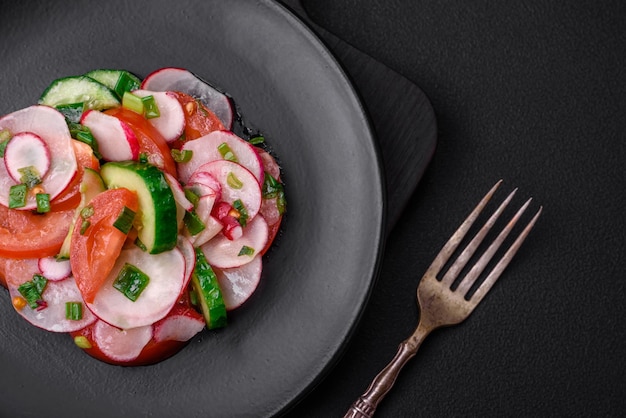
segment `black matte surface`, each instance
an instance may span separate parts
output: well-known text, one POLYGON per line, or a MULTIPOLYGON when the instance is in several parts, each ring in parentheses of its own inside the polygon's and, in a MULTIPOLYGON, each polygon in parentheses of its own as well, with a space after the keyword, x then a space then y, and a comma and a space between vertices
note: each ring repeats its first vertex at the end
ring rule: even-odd
POLYGON ((40 331, 14 314, 7 291, 0 291, 0 416, 174 417, 179 416, 267 416, 277 412, 299 395, 327 368, 350 334, 368 296, 382 254, 384 227, 384 194, 380 163, 370 126, 351 84, 320 42, 291 15, 273 1, 214 1, 163 1, 53 2, 19 2, 1 5, 0 22, 1 114, 35 103, 44 87, 56 77, 78 74, 97 68, 125 68, 142 76, 164 66, 185 67, 233 95, 247 123, 261 130, 283 166, 288 206, 283 233, 266 258, 263 281, 253 298, 231 316, 227 329, 199 335, 178 355, 154 366, 133 368, 114 367, 94 360, 77 349, 68 336, 40 331))
POLYGON ((388 240, 381 275, 359 328, 341 361, 329 376, 289 417, 339 417, 393 355, 399 342, 411 332, 416 321, 414 294, 417 280, 441 245, 482 194, 499 178, 505 179, 504 189, 520 188, 516 203, 529 196, 536 198, 532 208, 544 205, 544 213, 522 250, 483 304, 464 324, 431 334, 377 412, 379 417, 479 417, 622 416, 626 408, 625 309, 626 248, 624 163, 626 154, 626 9, 623 2, 475 1, 365 0, 302 0, 312 18, 322 26, 419 84, 433 103, 439 128, 437 148, 429 168, 388 240))

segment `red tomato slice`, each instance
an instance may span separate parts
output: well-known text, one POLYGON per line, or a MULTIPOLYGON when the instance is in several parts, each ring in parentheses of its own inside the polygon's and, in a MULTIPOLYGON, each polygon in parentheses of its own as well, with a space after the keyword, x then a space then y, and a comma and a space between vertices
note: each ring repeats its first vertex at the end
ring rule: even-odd
POLYGON ((77 207, 81 200, 80 187, 85 167, 87 167, 95 170, 99 170, 99 161, 95 156, 90 146, 82 142, 73 139, 72 143, 77 161, 77 172, 74 178, 65 190, 54 199, 51 203, 51 211, 58 211, 62 210, 73 209, 77 207))
POLYGON ((95 295, 106 279, 120 253, 127 235, 113 225, 125 206, 137 213, 138 207, 138 199, 136 194, 124 188, 107 190, 94 197, 88 206, 93 208, 93 214, 86 219, 89 223, 88 227, 81 232, 83 218, 79 217, 73 232, 70 250, 70 262, 77 285, 86 302, 93 302, 95 295))
POLYGON ((191 96, 180 92, 172 92, 181 104, 183 108, 185 116, 185 140, 195 139, 217 130, 224 130, 225 128, 219 118, 210 110, 191 96))
POLYGON ((105 113, 116 117, 129 125, 133 131, 139 143, 139 153, 147 156, 149 162, 166 172, 176 177, 177 176, 176 165, 171 155, 170 149, 166 141, 156 129, 143 116, 122 107, 106 110, 105 113))

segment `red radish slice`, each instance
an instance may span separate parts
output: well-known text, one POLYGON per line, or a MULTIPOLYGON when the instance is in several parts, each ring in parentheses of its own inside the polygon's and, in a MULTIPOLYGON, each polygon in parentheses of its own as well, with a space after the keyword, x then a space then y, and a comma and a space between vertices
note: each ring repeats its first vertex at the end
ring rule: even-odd
POLYGON ((185 277, 185 259, 178 248, 158 254, 149 254, 136 247, 130 247, 122 251, 105 283, 98 291, 93 302, 88 305, 95 315, 111 325, 124 329, 139 327, 151 324, 165 317, 179 297, 185 277), (149 283, 134 302, 129 299, 121 292, 112 287, 122 268, 126 263, 135 266, 149 277, 149 283))
POLYGON ((239 267, 226 269, 214 269, 219 283, 225 305, 228 311, 235 309, 243 304, 255 291, 261 279, 262 267, 262 256, 257 254, 252 261, 239 267))
MULTIPOLYGON (((15 136, 21 133, 26 132, 36 135, 44 141, 48 151, 50 164, 46 174, 42 179, 42 183, 38 185, 45 193, 49 194, 51 201, 67 188, 77 172, 77 164, 72 145, 72 139, 64 116, 56 110, 48 106, 36 105, 8 114, 0 119, 0 131, 6 129, 15 136)), ((3 159, 0 163, 0 204, 8 207, 10 187, 16 184, 8 172, 3 159)), ((29 193, 24 207, 18 208, 22 210, 31 210, 37 207, 35 193, 29 193)))
POLYGON ((232 152, 235 161, 245 167, 253 173, 259 183, 263 183, 264 175, 263 164, 256 147, 229 131, 214 131, 204 136, 187 142, 183 145, 182 149, 192 151, 192 159, 188 162, 178 164, 178 173, 182 182, 186 182, 193 173, 202 165, 213 161, 226 159, 222 153, 226 149, 232 152))
POLYGON ((185 290, 190 281, 193 270, 195 266, 196 258, 195 250, 190 240, 183 236, 179 235, 178 240, 177 246, 184 258, 185 262, 185 276, 181 288, 181 292, 185 290))
POLYGON ((199 198, 196 210, 196 214, 204 224, 205 228, 199 233, 195 235, 191 235, 186 231, 188 237, 194 247, 199 247, 217 235, 223 228, 223 224, 211 214, 214 205, 216 200, 216 194, 207 194, 199 198))
POLYGON ((182 106, 176 97, 167 92, 162 91, 136 90, 131 93, 141 97, 153 96, 159 111, 160 115, 154 118, 148 119, 151 125, 164 137, 165 141, 169 143, 178 139, 182 134, 185 127, 185 115, 182 106))
POLYGON ((165 178, 171 189, 175 200, 177 204, 185 210, 188 211, 192 210, 194 206, 187 198, 183 188, 174 176, 164 171, 165 178))
POLYGON ((181 305, 175 305, 171 312, 163 319, 154 324, 154 341, 159 342, 171 340, 178 341, 187 341, 205 328, 206 323, 203 316, 195 310, 189 307, 181 305))
POLYGON ((152 338, 153 332, 151 325, 144 326, 131 329, 123 330, 110 325, 103 321, 98 321, 94 326, 92 335, 94 342, 103 354, 115 361, 120 362, 125 362, 133 360, 138 357, 142 350, 152 338))
POLYGON ((46 144, 38 135, 28 132, 22 132, 13 136, 6 146, 4 157, 4 161, 9 175, 18 183, 22 182, 21 178, 24 174, 19 170, 31 167, 41 179, 46 175, 50 167, 50 153, 46 144))
POLYGON ((258 212, 261 204, 262 196, 260 186, 253 174, 240 164, 225 160, 218 160, 200 166, 192 176, 189 182, 194 183, 202 175, 209 174, 219 182, 221 187, 221 200, 232 205, 235 201, 240 200, 245 207, 248 215, 248 219, 253 219, 258 212))
POLYGON ((185 93, 198 99, 219 118, 227 129, 231 129, 234 117, 234 112, 232 104, 228 97, 186 69, 169 67, 157 70, 147 76, 142 83, 141 88, 146 90, 155 91, 177 91, 185 93))
POLYGON ((231 241, 222 234, 220 234, 201 247, 210 265, 220 268, 231 268, 241 266, 252 261, 259 252, 264 249, 268 239, 268 226, 263 217, 259 215, 249 222, 243 230, 243 235, 239 238, 231 241), (249 253, 245 251, 249 248, 249 253))
POLYGON ((69 259, 58 259, 55 257, 45 257, 39 259, 38 264, 39 269, 42 275, 46 277, 49 280, 54 281, 58 281, 66 278, 70 276, 72 272, 71 269, 71 265, 69 259))
MULTIPOLYGON (((45 330, 53 332, 72 332, 83 328, 94 322, 96 318, 83 303, 82 296, 72 276, 60 281, 48 281, 42 295, 45 304, 39 309, 32 309, 28 305, 18 310, 21 316, 34 325, 45 330), (82 303, 82 319, 76 320, 66 319, 66 302, 78 302, 82 303)), ((21 297, 17 286, 8 282, 9 291, 12 298, 21 297)))
POLYGON ((206 172, 196 172, 192 179, 190 181, 185 187, 189 189, 197 195, 199 196, 210 195, 216 195, 216 200, 220 200, 221 196, 221 183, 214 177, 210 174, 206 172))
POLYGON ((278 164, 274 158, 266 151, 260 148, 256 147, 257 153, 258 153, 263 165, 263 170, 271 175, 276 180, 280 181, 280 168, 278 164))
POLYGON ((104 159, 108 161, 118 161, 137 160, 139 152, 139 143, 133 131, 126 123, 115 117, 95 110, 89 110, 82 115, 81 124, 89 128, 97 142, 99 151, 104 159))

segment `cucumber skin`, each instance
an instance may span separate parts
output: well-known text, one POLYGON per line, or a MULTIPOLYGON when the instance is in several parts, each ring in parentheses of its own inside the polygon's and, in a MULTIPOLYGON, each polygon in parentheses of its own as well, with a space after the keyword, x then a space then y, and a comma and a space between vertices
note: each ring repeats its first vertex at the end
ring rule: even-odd
POLYGON ((156 254, 173 249, 176 245, 178 237, 178 225, 176 216, 177 210, 173 194, 162 172, 156 167, 150 164, 130 161, 122 162, 108 162, 101 167, 101 174, 108 188, 125 188, 137 192, 139 199, 139 215, 142 225, 138 232, 139 238, 149 253, 156 254), (151 206, 153 210, 145 210, 146 206, 151 206))
POLYGON ((227 324, 227 313, 225 303, 222 296, 217 277, 200 248, 196 248, 196 264, 191 279, 192 286, 197 293, 203 315, 208 329, 224 328, 227 324))
POLYGON ((97 81, 89 77, 80 75, 65 77, 54 80, 44 91, 40 97, 39 104, 47 105, 53 107, 59 105, 63 105, 84 102, 89 109, 102 110, 109 108, 121 106, 121 104, 115 92, 97 81), (80 89, 76 91, 71 90, 80 85, 80 89), (96 98, 89 99, 90 96, 95 94, 96 98), (90 91, 86 90, 93 89, 90 91))

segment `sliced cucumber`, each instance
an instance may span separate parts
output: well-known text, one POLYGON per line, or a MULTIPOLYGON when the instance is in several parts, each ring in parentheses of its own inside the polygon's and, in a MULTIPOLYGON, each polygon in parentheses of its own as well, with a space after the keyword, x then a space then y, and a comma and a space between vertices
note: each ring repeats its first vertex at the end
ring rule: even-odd
POLYGON ((41 96, 39 100, 39 104, 47 105, 52 107, 78 103, 83 103, 87 109, 101 110, 120 106, 120 102, 115 92, 103 84, 87 76, 71 76, 54 80, 46 89, 41 96))
POLYGON ((191 278, 192 285, 198 297, 199 303, 207 325, 208 330, 226 326, 227 322, 227 316, 225 304, 219 285, 217 277, 215 273, 209 264, 201 249, 196 248, 196 263, 194 271, 191 278))
POLYGON ((104 191, 105 187, 103 180, 98 172, 88 167, 85 167, 83 177, 80 185, 81 201, 75 211, 73 221, 57 257, 63 259, 68 259, 70 255, 71 238, 75 225, 75 223, 79 216, 81 211, 89 202, 96 195, 104 191))
POLYGON ((151 164, 131 161, 123 162, 108 162, 101 167, 101 175, 108 188, 126 188, 137 193, 139 201, 139 211, 135 220, 135 225, 138 231, 138 237, 148 253, 155 254, 170 250, 176 246, 178 233, 177 212, 176 204, 173 193, 165 178, 164 174, 156 167, 151 164))
POLYGON ((85 74, 85 75, 99 82, 115 92, 120 100, 125 91, 131 91, 139 89, 141 84, 141 80, 133 74, 125 70, 107 69, 96 69, 85 74))

